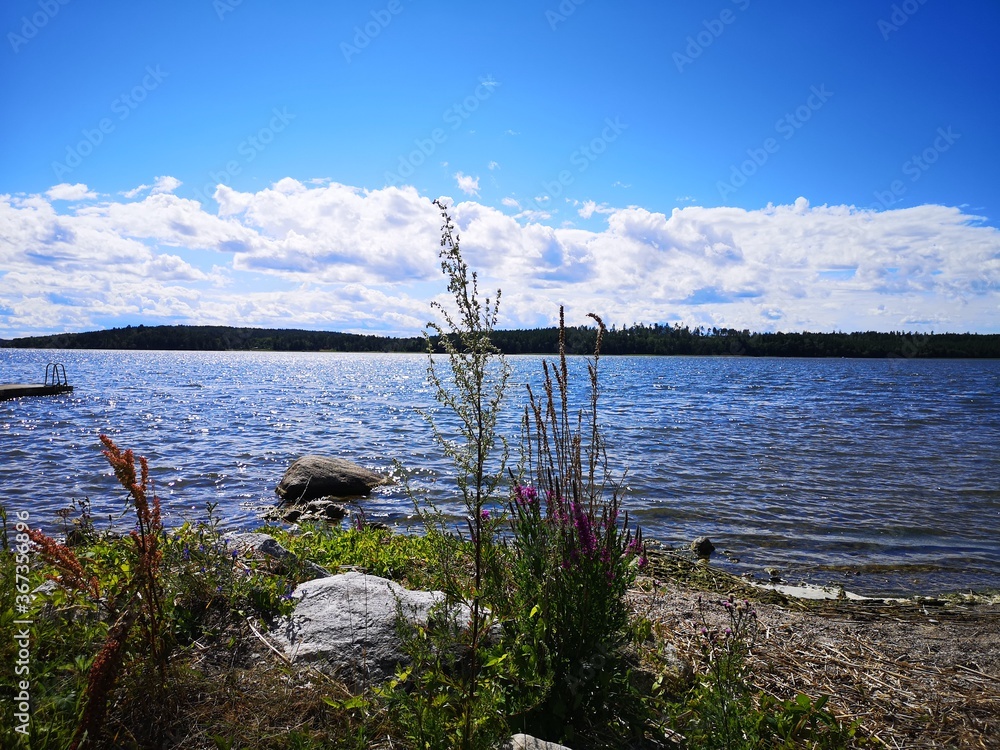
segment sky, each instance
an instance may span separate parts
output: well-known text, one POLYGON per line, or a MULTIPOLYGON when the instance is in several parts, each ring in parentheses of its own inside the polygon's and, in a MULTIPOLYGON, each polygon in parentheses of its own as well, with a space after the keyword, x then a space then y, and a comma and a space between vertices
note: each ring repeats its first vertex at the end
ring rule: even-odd
POLYGON ((349 4, 306 0, 106 0, 5 0, 0 18, 0 338, 146 324, 203 324, 415 335, 433 319, 431 300, 448 301, 438 259, 441 219, 431 200, 444 198, 458 227, 463 254, 487 291, 502 289, 500 328, 551 326, 565 304, 569 324, 585 324, 588 311, 617 326, 658 323, 771 331, 1000 332, 1000 4, 994 0, 842 0, 838 2, 533 0, 487 3, 368 0, 349 4))

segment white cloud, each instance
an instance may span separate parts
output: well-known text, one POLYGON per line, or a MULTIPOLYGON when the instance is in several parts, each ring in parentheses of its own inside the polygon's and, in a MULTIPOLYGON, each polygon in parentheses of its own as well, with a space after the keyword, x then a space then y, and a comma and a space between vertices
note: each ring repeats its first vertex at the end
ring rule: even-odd
MULTIPOLYGON (((607 223, 599 230, 549 226, 548 212, 522 211, 513 216, 473 200, 457 203, 442 195, 458 226, 467 262, 480 273, 481 289, 504 289, 501 325, 516 327, 553 323, 560 303, 581 320, 586 311, 597 311, 609 323, 668 322, 765 330, 997 330, 1000 317, 1000 232, 958 208, 930 205, 878 212, 847 206, 810 206, 807 200, 755 210, 690 206, 662 214, 639 207, 613 208, 591 201, 575 205, 582 218, 603 214, 607 223)), ((411 187, 367 191, 328 181, 304 183, 288 178, 258 192, 240 192, 222 185, 216 190, 217 213, 173 194, 174 178, 157 178, 162 189, 136 200, 116 199, 77 205, 60 203, 65 195, 87 195, 86 187, 57 186, 44 195, 0 196, 0 337, 107 326, 122 321, 207 323, 416 333, 429 315, 428 301, 445 293, 438 269, 440 218, 428 199, 411 187)), ((521 210, 516 199, 504 198, 501 208, 521 210)))
POLYGON ((96 193, 88 189, 87 185, 80 183, 75 184, 61 183, 54 186, 47 191, 46 195, 50 200, 75 201, 98 198, 96 193))
POLYGON ((498 162, 494 161, 490 161, 488 164, 488 169, 492 171, 500 168, 500 166, 498 162))
POLYGON ((464 175, 462 172, 456 172, 454 177, 459 188, 468 195, 478 195, 479 191, 479 178, 464 175))
POLYGON ((151 190, 151 193, 155 194, 162 193, 173 193, 176 189, 182 185, 181 181, 171 176, 160 176, 162 177, 157 177, 151 190))
POLYGON ((148 190, 151 194, 172 193, 183 184, 181 181, 171 176, 160 176, 154 179, 153 185, 142 184, 130 190, 120 193, 127 198, 134 198, 148 190))
POLYGON ((603 214, 608 214, 613 213, 615 209, 611 208, 605 203, 598 204, 592 200, 588 200, 583 202, 574 201, 574 204, 580 207, 576 210, 581 218, 588 219, 592 217, 594 213, 603 214))

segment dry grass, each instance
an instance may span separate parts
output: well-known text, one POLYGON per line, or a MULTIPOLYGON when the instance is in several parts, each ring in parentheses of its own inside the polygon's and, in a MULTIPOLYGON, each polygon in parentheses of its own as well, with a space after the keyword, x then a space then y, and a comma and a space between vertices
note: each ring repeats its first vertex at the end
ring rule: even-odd
POLYGON ((828 708, 846 722, 858 720, 862 733, 890 748, 1000 748, 1000 604, 941 600, 892 602, 838 600, 806 602, 767 592, 765 597, 741 579, 673 554, 655 555, 653 574, 661 583, 633 594, 633 603, 681 653, 696 663, 700 650, 694 626, 704 614, 722 625, 724 611, 707 603, 725 593, 755 599, 761 629, 751 657, 756 688, 784 700, 803 692, 811 697, 830 696, 828 708), (707 605, 699 608, 699 595, 707 605))
MULTIPOLYGON (((362 708, 350 709, 332 704, 353 698, 345 685, 312 668, 291 665, 286 658, 273 650, 249 621, 241 621, 193 644, 172 666, 168 705, 150 706, 147 701, 122 700, 107 731, 108 746, 196 750, 218 750, 222 748, 286 749, 292 747, 392 748, 385 738, 394 733, 385 710, 365 714, 362 708)), ((122 694, 134 695, 144 688, 126 680, 121 686, 122 694)))

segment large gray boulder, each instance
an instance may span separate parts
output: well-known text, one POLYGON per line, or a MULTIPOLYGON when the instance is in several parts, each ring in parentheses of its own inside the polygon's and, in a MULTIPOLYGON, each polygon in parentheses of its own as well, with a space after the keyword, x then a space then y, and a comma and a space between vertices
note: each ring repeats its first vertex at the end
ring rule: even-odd
POLYGON ((563 745, 538 739, 530 735, 520 733, 512 736, 503 747, 503 750, 571 750, 563 745))
POLYGON ((295 461, 286 472, 276 488, 276 492, 285 503, 302 503, 319 498, 330 497, 343 498, 369 495, 372 489, 378 486, 391 483, 388 479, 347 460, 316 455, 306 455, 295 461))
MULTIPOLYGON (((393 675, 399 665, 408 663, 398 628, 399 616, 415 625, 427 625, 433 609, 445 600, 442 592, 412 591, 386 579, 356 571, 302 583, 291 595, 296 602, 292 615, 280 621, 269 633, 275 644, 293 662, 311 663, 358 689, 379 684, 393 675)), ((459 625, 467 625, 469 617, 467 606, 453 614, 459 625)))

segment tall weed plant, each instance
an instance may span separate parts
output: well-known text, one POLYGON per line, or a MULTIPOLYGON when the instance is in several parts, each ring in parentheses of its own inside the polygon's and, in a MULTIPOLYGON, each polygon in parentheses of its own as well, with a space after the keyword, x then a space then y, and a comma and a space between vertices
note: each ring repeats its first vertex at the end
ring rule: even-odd
POLYGON ((630 689, 625 648, 630 639, 626 594, 644 560, 641 529, 631 530, 621 506, 623 477, 612 477, 598 419, 600 346, 605 327, 598 315, 590 314, 599 327, 593 358, 588 362, 589 408, 575 413, 571 411, 571 379, 566 353, 564 312, 560 309, 559 362, 544 362, 541 394, 528 387, 529 402, 524 417, 525 473, 514 486, 509 506, 512 568, 511 611, 518 614, 508 629, 516 644, 512 650, 522 661, 522 673, 534 673, 544 694, 519 718, 525 729, 550 739, 574 742, 574 746, 612 743, 640 724, 635 708, 639 702, 630 689))
POLYGON ((428 379, 448 417, 457 419, 457 430, 445 431, 446 420, 429 419, 436 439, 453 464, 466 515, 465 528, 469 535, 451 533, 446 517, 430 504, 416 508, 441 551, 446 613, 452 618, 457 603, 468 605, 469 619, 467 627, 418 632, 410 643, 415 666, 405 674, 409 686, 417 686, 402 698, 400 716, 409 724, 420 748, 452 747, 465 749, 494 747, 506 727, 494 707, 497 703, 495 684, 482 685, 484 642, 491 625, 491 614, 485 603, 490 571, 497 567, 494 538, 501 519, 489 513, 504 481, 508 447, 496 428, 511 369, 490 338, 497 322, 501 293, 498 289, 494 298, 480 296, 477 274, 469 269, 460 250, 460 239, 445 205, 435 200, 442 219, 440 261, 454 305, 431 304, 443 322, 428 323, 428 379))
MULTIPOLYGON (((93 746, 99 742, 104 729, 108 705, 123 669, 130 665, 155 675, 148 683, 148 689, 156 691, 164 686, 170 654, 170 632, 164 609, 164 596, 160 571, 163 557, 161 548, 162 528, 159 499, 153 491, 146 459, 140 456, 138 473, 132 450, 122 451, 109 436, 101 435, 105 455, 119 482, 127 492, 136 516, 135 528, 129 533, 131 544, 122 548, 122 558, 114 561, 117 574, 113 579, 117 585, 102 589, 97 575, 86 568, 73 550, 37 529, 30 530, 27 535, 37 547, 42 558, 59 571, 57 580, 70 591, 101 604, 103 618, 109 625, 104 642, 89 668, 81 715, 70 745, 72 749, 93 746), (139 632, 139 647, 133 651, 133 629, 139 632)), ((161 696, 151 695, 154 701, 161 696)))

